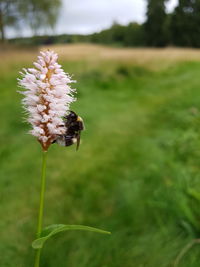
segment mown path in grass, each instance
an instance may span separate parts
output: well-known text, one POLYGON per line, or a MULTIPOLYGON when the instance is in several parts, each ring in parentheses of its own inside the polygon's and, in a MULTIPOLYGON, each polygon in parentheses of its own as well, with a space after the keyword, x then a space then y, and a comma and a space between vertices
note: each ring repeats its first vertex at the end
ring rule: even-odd
MULTIPOLYGON (((86 129, 82 136, 82 142, 79 153, 73 148, 61 148, 55 145, 49 150, 47 181, 45 224, 58 223, 84 224, 112 231, 112 236, 103 236, 92 233, 66 233, 47 242, 42 255, 42 267, 133 267, 163 267, 170 266, 181 248, 192 239, 200 235, 199 209, 200 203, 200 179, 199 175, 200 157, 199 127, 200 107, 199 79, 200 63, 196 62, 180 63, 161 71, 153 72, 147 68, 131 64, 106 62, 94 67, 87 62, 64 62, 65 70, 74 73, 78 83, 74 85, 78 88, 77 101, 72 108, 85 119, 86 129)), ((16 78, 21 65, 13 66, 10 72, 1 77, 0 90, 1 101, 0 110, 2 117, 0 159, 0 193, 1 197, 0 212, 1 216, 0 225, 0 266, 10 267, 15 266, 31 266, 33 255, 30 244, 34 236, 37 212, 40 168, 40 150, 33 137, 26 134, 28 126, 21 122, 20 96, 16 92, 16 78)), ((197 245, 183 260, 180 266, 199 266, 199 249, 197 245)))

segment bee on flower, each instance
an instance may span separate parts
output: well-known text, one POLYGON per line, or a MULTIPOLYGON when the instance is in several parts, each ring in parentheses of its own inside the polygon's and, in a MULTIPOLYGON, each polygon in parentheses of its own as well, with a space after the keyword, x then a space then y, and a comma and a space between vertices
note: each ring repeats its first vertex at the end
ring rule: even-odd
POLYGON ((76 143, 78 149, 80 142, 80 134, 83 129, 84 131, 84 124, 82 118, 69 109, 71 103, 75 101, 74 94, 76 91, 69 86, 73 82, 67 73, 66 74, 57 62, 58 55, 52 51, 48 51, 44 52, 40 52, 37 62, 33 63, 35 67, 33 68, 23 69, 22 75, 22 79, 19 79, 19 84, 24 90, 20 91, 24 96, 22 102, 27 114, 27 119, 32 127, 30 133, 38 139, 42 147, 42 160, 41 183, 41 187, 38 217, 38 222, 36 238, 32 243, 32 247, 36 250, 34 267, 40 267, 41 250, 45 241, 53 235, 62 231, 75 230, 86 230, 106 234, 110 234, 110 232, 82 225, 75 225, 53 224, 43 230, 43 220, 44 202, 46 179, 46 172, 47 152, 50 145, 56 143, 62 146, 69 146, 76 143), (49 232, 44 236, 44 232, 49 232))
MULTIPOLYGON (((19 83, 25 90, 20 92, 24 95, 23 104, 28 116, 27 120, 32 126, 30 133, 38 139, 44 151, 47 151, 49 147, 52 143, 59 143, 58 140, 65 138, 67 132, 65 119, 63 119, 69 111, 70 104, 75 101, 74 94, 75 90, 70 87, 70 83, 74 82, 69 75, 64 72, 61 66, 57 62, 58 57, 56 53, 52 51, 47 51, 43 52, 40 52, 37 62, 33 63, 36 68, 23 69, 22 75, 22 79, 19 79, 19 83)), ((84 128, 82 123, 81 127, 75 129, 68 138, 79 141, 80 137, 79 133, 84 128)), ((80 120, 78 116, 76 120, 80 120)))

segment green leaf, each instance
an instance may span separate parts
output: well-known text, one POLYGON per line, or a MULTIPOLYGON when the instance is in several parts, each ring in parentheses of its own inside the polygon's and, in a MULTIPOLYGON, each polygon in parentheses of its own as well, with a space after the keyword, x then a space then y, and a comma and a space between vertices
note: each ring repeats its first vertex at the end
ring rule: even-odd
POLYGON ((37 239, 32 242, 32 247, 35 249, 41 249, 46 241, 52 236, 58 233, 71 230, 79 230, 95 232, 103 234, 111 234, 110 232, 106 231, 100 229, 82 225, 71 225, 57 224, 53 224, 55 225, 51 225, 45 228, 44 229, 40 235, 41 237, 37 239))
POLYGON ((200 201, 200 192, 195 190, 196 189, 190 188, 187 190, 188 195, 192 197, 196 200, 200 201))

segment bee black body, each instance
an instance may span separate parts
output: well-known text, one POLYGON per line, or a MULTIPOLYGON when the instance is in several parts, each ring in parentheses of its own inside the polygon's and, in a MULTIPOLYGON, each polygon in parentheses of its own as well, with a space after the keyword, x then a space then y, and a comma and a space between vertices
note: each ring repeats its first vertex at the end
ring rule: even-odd
POLYGON ((66 127, 66 131, 65 134, 61 135, 58 136, 53 142, 53 143, 57 143, 63 146, 69 146, 74 144, 75 142, 77 145, 77 149, 79 148, 80 140, 80 135, 82 130, 84 130, 84 124, 82 118, 78 116, 75 112, 71 111, 70 112, 70 113, 64 117, 63 122, 64 120, 64 126, 66 127))

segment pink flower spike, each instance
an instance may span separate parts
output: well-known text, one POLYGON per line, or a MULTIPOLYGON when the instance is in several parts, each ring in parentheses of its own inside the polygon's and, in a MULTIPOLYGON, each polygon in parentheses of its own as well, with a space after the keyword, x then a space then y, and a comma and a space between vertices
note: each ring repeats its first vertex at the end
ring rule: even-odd
POLYGON ((19 85, 25 89, 19 93, 24 94, 24 98, 22 101, 24 108, 28 115, 27 120, 32 126, 31 134, 36 137, 42 146, 43 150, 47 151, 57 135, 62 135, 65 129, 63 123, 63 117, 69 109, 70 104, 75 101, 73 94, 75 90, 68 85, 73 82, 70 78, 68 74, 65 73, 57 62, 58 55, 52 51, 42 51, 37 61, 33 63, 36 68, 23 69, 22 77, 19 81, 19 85))

